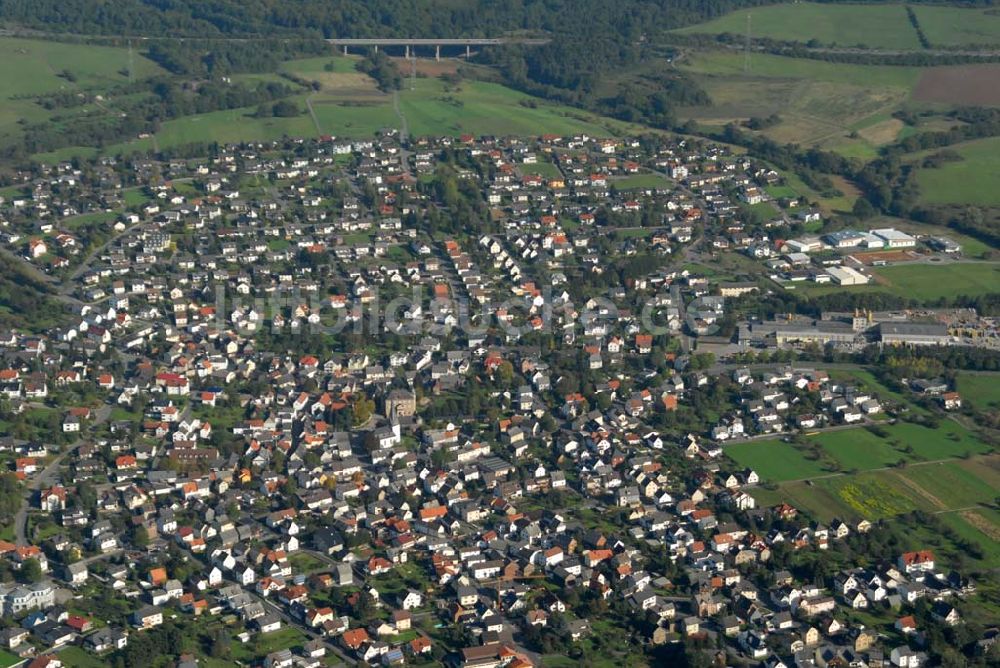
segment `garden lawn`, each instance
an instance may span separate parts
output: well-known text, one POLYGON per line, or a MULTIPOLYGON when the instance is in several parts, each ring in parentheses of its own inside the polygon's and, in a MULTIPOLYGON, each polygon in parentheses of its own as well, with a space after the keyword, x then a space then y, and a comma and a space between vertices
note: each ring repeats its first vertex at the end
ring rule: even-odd
POLYGON ((668 188, 672 186, 667 179, 655 174, 638 174, 611 181, 616 189, 621 190, 653 189, 658 188, 668 188))
MULTIPOLYGON (((107 665, 104 661, 87 652, 80 647, 69 647, 57 653, 57 656, 65 668, 101 668, 107 665)), ((0 666, 8 666, 12 664, 2 662, 2 657, 0 657, 0 666)))

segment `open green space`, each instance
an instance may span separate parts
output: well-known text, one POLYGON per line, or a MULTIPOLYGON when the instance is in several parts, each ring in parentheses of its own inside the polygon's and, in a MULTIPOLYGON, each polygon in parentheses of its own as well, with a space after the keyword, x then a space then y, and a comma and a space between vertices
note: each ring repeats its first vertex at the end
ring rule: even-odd
POLYGON ((234 659, 249 661, 281 649, 293 649, 300 646, 306 642, 306 637, 297 627, 285 626, 279 630, 255 636, 249 643, 245 645, 236 640, 232 643, 232 653, 234 659))
POLYGON ((751 54, 749 73, 745 68, 746 62, 744 53, 728 51, 698 51, 692 53, 677 65, 682 70, 693 73, 717 76, 730 76, 788 79, 804 79, 856 85, 861 84, 873 86, 909 89, 915 86, 920 76, 920 68, 903 66, 869 65, 829 62, 814 59, 798 58, 762 53, 751 54))
POLYGON ((656 174, 637 174, 618 179, 613 182, 614 187, 619 190, 632 190, 664 188, 670 188, 671 184, 669 180, 656 174))
POLYGON ((992 500, 996 491, 986 482, 955 462, 944 462, 908 467, 898 473, 907 482, 915 492, 922 496, 933 506, 938 506, 942 509, 960 508, 992 500))
MULTIPOLYGON (((931 300, 953 297, 960 295, 973 296, 1000 292, 1000 263, 977 262, 976 263, 922 264, 910 264, 891 266, 875 269, 874 273, 889 282, 890 292, 920 300, 931 300)), ((878 285, 880 289, 888 286, 878 285)))
POLYGON ((955 422, 946 420, 934 429, 911 423, 900 422, 880 428, 888 434, 884 439, 867 429, 856 429, 825 433, 812 437, 846 469, 868 469, 891 465, 900 459, 908 461, 931 461, 990 452, 990 447, 976 438, 974 434, 955 422))
POLYGON ((293 568, 297 573, 308 574, 322 569, 326 566, 326 562, 308 553, 300 552, 290 556, 289 560, 293 568))
POLYGON ((869 159, 876 156, 878 147, 897 139, 905 128, 904 124, 891 116, 891 112, 906 104, 920 77, 920 68, 848 64, 756 53, 751 56, 748 71, 744 54, 731 50, 697 50, 686 55, 676 66, 692 75, 708 94, 712 101, 711 105, 681 109, 681 115, 709 125, 755 117, 779 116, 778 122, 761 131, 775 141, 817 145, 848 156, 869 159))
POLYGON ((1000 44, 1000 16, 994 11, 976 8, 962 9, 951 7, 914 4, 911 5, 928 40, 933 46, 950 46, 995 45, 1000 44))
POLYGON ((356 66, 361 58, 347 56, 336 55, 327 57, 318 57, 286 61, 280 70, 302 75, 322 73, 351 73, 356 71, 356 66))
POLYGON ((956 380, 957 390, 962 397, 963 401, 970 404, 978 410, 1000 410, 1000 373, 991 374, 987 373, 959 373, 956 380))
MULTIPOLYGON (((53 115, 30 98, 35 96, 68 91, 99 92, 128 82, 129 55, 127 49, 100 46, 0 37, 0 95, 4 101, 0 108, 0 137, 9 136, 20 131, 18 124, 22 119, 41 120, 53 115)), ((133 75, 137 80, 164 72, 156 64, 136 53, 132 59, 133 75)), ((90 105, 73 110, 77 112, 85 111, 98 115, 110 113, 107 109, 90 105)))
POLYGON ((905 456, 890 443, 891 439, 883 439, 866 429, 862 428, 823 433, 808 439, 818 444, 845 469, 856 469, 863 470, 891 465, 905 456))
MULTIPOLYGON (((587 133, 593 136, 612 136, 633 129, 627 124, 567 107, 550 104, 495 83, 467 81, 454 88, 437 79, 417 79, 414 87, 399 92, 400 110, 407 120, 409 132, 414 135, 443 135, 476 134, 533 136, 545 133, 565 135, 587 133)), ((105 152, 111 155, 198 143, 229 143, 276 140, 288 136, 313 136, 325 134, 346 138, 368 137, 383 129, 400 127, 401 122, 393 107, 391 96, 378 94, 359 102, 355 92, 323 91, 309 96, 300 95, 289 98, 303 112, 296 117, 256 117, 256 108, 243 108, 198 114, 165 121, 154 137, 109 146, 105 152), (307 97, 314 113, 307 113, 307 97)), ((64 160, 76 155, 93 156, 96 152, 92 148, 77 147, 35 156, 38 160, 51 161, 64 160)))
POLYGON ((537 162, 533 164, 523 164, 519 165, 519 169, 523 174, 534 175, 539 175, 547 179, 551 179, 560 178, 562 175, 557 166, 548 162, 537 162))
POLYGON ((725 453, 741 466, 752 468, 763 480, 774 481, 794 480, 821 476, 831 473, 821 461, 807 459, 801 449, 792 444, 779 440, 759 440, 730 445, 725 448, 725 453))
POLYGON ((788 503, 822 521, 828 522, 835 518, 877 520, 916 510, 937 513, 963 512, 982 509, 976 504, 991 502, 995 491, 989 483, 966 470, 958 462, 917 464, 911 466, 828 477, 807 481, 795 481, 782 484, 776 489, 756 489, 753 494, 761 505, 772 505, 782 502, 788 503), (966 485, 960 489, 952 489, 953 484, 966 485))
POLYGON ((780 439, 760 440, 727 446, 724 451, 739 465, 752 468, 766 481, 781 482, 826 476, 837 471, 863 471, 893 466, 901 461, 908 462, 934 461, 990 452, 991 448, 958 423, 947 420, 934 429, 907 422, 878 426, 877 431, 862 427, 822 432, 805 438, 801 444, 787 443, 780 439))
MULTIPOLYGON (((64 90, 87 89, 127 83, 128 79, 129 57, 127 49, 80 44, 3 37, 0 41, 0 79, 3 83, 3 93, 9 97, 42 94, 64 90)), ((162 69, 151 61, 137 54, 133 54, 132 63, 134 78, 141 78, 164 73, 162 69)))
POLYGON ((919 187, 921 200, 929 204, 955 204, 989 206, 1000 206, 1000 137, 991 137, 951 146, 948 150, 958 154, 963 160, 945 163, 935 168, 920 168, 916 170, 916 181, 919 187))
POLYGON ((807 42, 813 40, 829 45, 852 46, 861 45, 875 48, 894 49, 920 49, 920 44, 916 32, 910 23, 903 4, 862 5, 795 2, 736 11, 711 21, 680 29, 680 33, 734 34, 745 35, 747 30, 747 15, 751 16, 751 32, 754 37, 764 37, 778 40, 807 42))
MULTIPOLYGON (((72 646, 60 651, 57 655, 59 659, 66 668, 101 668, 107 664, 102 660, 79 647, 72 646)), ((9 664, 0 664, 1 665, 11 665, 9 664)))
POLYGON ((407 120, 410 132, 415 135, 457 135, 461 133, 534 136, 547 133, 566 135, 581 133, 602 136, 616 134, 610 128, 623 126, 619 123, 610 121, 573 109, 546 103, 498 84, 476 81, 465 81, 453 89, 438 79, 417 79, 413 90, 408 87, 399 93, 401 111, 407 120))
POLYGON ((871 272, 879 279, 864 285, 850 286, 822 285, 808 282, 784 284, 785 289, 811 296, 818 296, 845 292, 878 292, 887 293, 922 302, 931 302, 941 299, 951 299, 959 295, 978 296, 1000 292, 997 281, 1000 273, 1000 262, 962 262, 945 261, 940 263, 905 264, 875 268, 871 272))
POLYGON ((982 560, 985 566, 992 568, 1000 568, 1000 512, 991 508, 980 507, 974 509, 940 514, 939 518, 944 524, 952 529, 961 537, 978 545, 983 554, 982 560))

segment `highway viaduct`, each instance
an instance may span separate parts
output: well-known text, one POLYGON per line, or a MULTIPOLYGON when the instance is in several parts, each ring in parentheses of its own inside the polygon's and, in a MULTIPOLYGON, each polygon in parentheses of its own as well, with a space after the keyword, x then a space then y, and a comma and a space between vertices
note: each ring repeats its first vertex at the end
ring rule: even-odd
POLYGON ((530 46, 542 45, 548 43, 550 39, 540 38, 528 38, 503 37, 499 38, 343 38, 327 39, 326 42, 334 46, 342 48, 345 55, 349 53, 349 48, 353 46, 364 47, 373 47, 377 53, 378 47, 385 47, 389 46, 404 47, 406 59, 410 57, 411 49, 420 46, 435 48, 435 59, 440 60, 441 46, 464 46, 466 51, 466 58, 471 57, 471 47, 476 46, 492 46, 510 44, 518 44, 530 46))

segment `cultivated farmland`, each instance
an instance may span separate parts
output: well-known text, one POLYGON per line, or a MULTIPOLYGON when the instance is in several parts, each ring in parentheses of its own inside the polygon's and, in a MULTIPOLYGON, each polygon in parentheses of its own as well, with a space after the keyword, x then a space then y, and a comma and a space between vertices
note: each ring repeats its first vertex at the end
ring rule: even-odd
POLYGON ((928 68, 923 71, 913 93, 913 99, 917 102, 938 104, 995 106, 1000 105, 1000 65, 994 63, 947 66, 928 68))

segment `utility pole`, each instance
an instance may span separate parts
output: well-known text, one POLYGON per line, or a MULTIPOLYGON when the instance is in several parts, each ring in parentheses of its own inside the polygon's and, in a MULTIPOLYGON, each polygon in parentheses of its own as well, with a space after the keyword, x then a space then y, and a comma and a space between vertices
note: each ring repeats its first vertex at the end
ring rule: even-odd
POLYGON ((752 39, 751 34, 751 15, 749 12, 747 15, 746 39, 745 48, 744 71, 748 73, 751 69, 751 43, 752 39))

